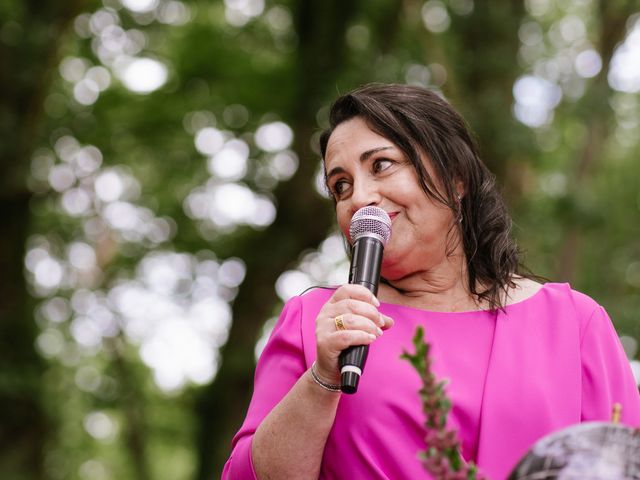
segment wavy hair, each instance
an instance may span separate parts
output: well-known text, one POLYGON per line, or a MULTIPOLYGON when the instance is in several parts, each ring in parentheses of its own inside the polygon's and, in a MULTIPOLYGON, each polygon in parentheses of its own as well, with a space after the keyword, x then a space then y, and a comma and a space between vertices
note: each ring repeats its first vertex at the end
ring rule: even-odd
POLYGON ((487 301, 491 310, 505 307, 507 289, 514 286, 514 275, 522 275, 518 249, 511 235, 511 219, 496 185, 494 176, 479 158, 477 146, 464 120, 450 104, 433 91, 421 87, 398 84, 368 84, 340 97, 331 106, 328 128, 320 135, 320 149, 324 160, 329 137, 338 125, 355 117, 363 118, 373 131, 393 142, 407 157, 417 173, 420 184, 426 195, 451 209, 454 217, 462 220, 453 227, 459 229, 467 264, 468 282, 471 293, 482 301, 487 301), (438 182, 431 178, 422 160, 424 154, 430 162, 438 182), (464 195, 458 199, 456 186, 459 182, 463 185, 464 195))

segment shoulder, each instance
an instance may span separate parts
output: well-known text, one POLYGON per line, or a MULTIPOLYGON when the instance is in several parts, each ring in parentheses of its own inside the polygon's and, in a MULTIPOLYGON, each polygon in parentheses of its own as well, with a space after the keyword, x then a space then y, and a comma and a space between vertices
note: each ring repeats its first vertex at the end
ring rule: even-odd
POLYGON ((530 279, 522 277, 517 277, 513 279, 514 283, 514 286, 508 290, 505 305, 509 305, 522 302, 536 295, 543 286, 542 284, 530 279))
POLYGON ((582 333, 594 317, 608 317, 602 306, 595 300, 589 296, 579 291, 573 289, 569 283, 555 283, 551 282, 542 284, 529 279, 520 278, 516 280, 516 288, 512 289, 506 306, 518 312, 527 311, 541 320, 549 321, 557 325, 559 321, 563 324, 571 323, 576 324, 582 333))
POLYGON ((560 304, 566 304, 572 307, 576 312, 582 316, 591 316, 597 310, 603 310, 598 302, 586 294, 572 288, 569 283, 546 283, 543 287, 545 295, 543 296, 550 301, 560 304))
POLYGON ((510 305, 522 302, 528 300, 544 302, 558 304, 566 304, 581 312, 592 312, 596 309, 601 307, 594 299, 583 293, 573 289, 569 283, 555 283, 551 282, 542 284, 534 280, 522 277, 518 277, 514 279, 515 286, 508 291, 506 305, 510 305))

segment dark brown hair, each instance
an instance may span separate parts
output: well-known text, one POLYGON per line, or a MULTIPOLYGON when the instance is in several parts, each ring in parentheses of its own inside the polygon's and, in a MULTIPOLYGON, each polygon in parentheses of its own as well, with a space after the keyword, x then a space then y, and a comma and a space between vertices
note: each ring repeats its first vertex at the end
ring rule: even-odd
POLYGON ((495 178, 479 158, 476 145, 465 122, 452 106, 436 93, 422 87, 396 84, 370 84, 339 97, 331 107, 329 121, 331 126, 320 135, 320 148, 324 159, 329 138, 338 125, 355 117, 363 118, 373 131, 393 142, 407 157, 416 171, 422 188, 429 197, 449 207, 456 218, 463 219, 459 226, 467 263, 468 281, 471 292, 480 300, 488 302, 491 309, 504 307, 507 289, 514 286, 513 275, 521 273, 518 250, 510 234, 511 220, 495 182, 495 178), (439 182, 430 177, 422 160, 423 154, 428 157, 439 182), (458 200, 456 184, 462 182, 465 194, 458 200), (443 185, 439 190, 436 186, 437 182, 443 185))

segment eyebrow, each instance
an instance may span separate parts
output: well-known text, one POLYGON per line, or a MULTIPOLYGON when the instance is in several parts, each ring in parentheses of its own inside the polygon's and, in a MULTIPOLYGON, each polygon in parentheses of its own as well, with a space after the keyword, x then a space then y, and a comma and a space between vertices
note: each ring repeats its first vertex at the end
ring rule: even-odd
MULTIPOLYGON (((360 155, 360 162, 364 162, 368 160, 371 156, 379 152, 384 150, 393 149, 393 146, 382 146, 384 147, 379 147, 368 150, 364 152, 360 155)), ((333 176, 345 172, 344 168, 338 166, 330 170, 326 175, 326 181, 333 176)))

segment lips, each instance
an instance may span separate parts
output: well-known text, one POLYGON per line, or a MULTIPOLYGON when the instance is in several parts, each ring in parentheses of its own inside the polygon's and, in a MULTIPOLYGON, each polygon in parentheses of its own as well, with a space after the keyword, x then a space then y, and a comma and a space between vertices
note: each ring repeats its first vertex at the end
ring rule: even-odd
POLYGON ((388 212, 389 217, 392 222, 393 222, 396 217, 399 213, 400 212, 388 212))

